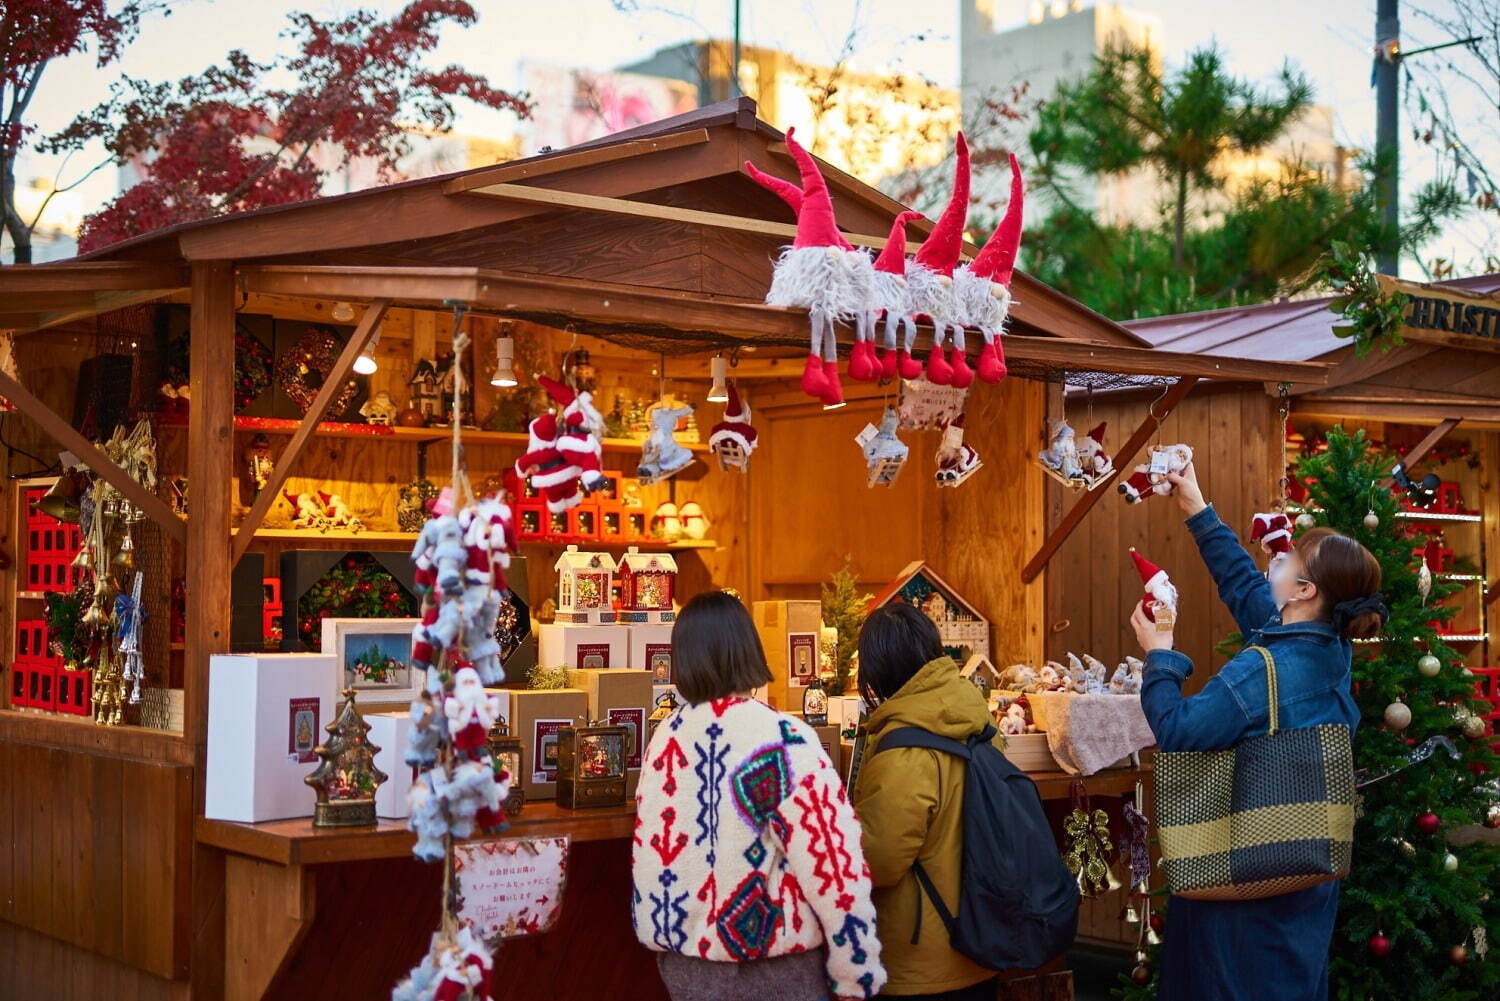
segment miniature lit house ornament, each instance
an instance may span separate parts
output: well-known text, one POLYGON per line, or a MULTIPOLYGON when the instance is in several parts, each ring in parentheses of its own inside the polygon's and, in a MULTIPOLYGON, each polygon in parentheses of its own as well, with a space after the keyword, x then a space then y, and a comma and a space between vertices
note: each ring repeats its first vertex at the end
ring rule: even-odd
POLYGON ((567 808, 621 806, 626 799, 626 766, 629 755, 629 733, 625 727, 594 722, 584 727, 562 727, 558 733, 558 767, 556 796, 558 805, 567 808))
POLYGON ((871 608, 880 607, 895 601, 906 601, 925 613, 936 624, 944 649, 958 661, 971 653, 990 658, 990 623, 974 606, 966 601, 925 562, 914 560, 896 578, 872 599, 871 608))
POLYGON ((610 554, 595 552, 581 552, 576 545, 570 545, 559 557, 554 567, 559 573, 557 607, 555 621, 559 623, 588 624, 613 623, 616 619, 612 604, 612 583, 618 565, 610 554))
POLYGON ((313 826, 348 826, 376 824, 375 797, 377 787, 389 777, 375 766, 374 757, 380 749, 368 740, 369 725, 357 714, 354 689, 344 689, 345 700, 335 720, 327 725, 328 739, 314 749, 320 760, 318 767, 303 780, 317 792, 313 826))
POLYGON ((442 382, 442 376, 435 361, 421 358, 415 363, 413 373, 408 382, 410 393, 409 407, 420 412, 428 421, 435 420, 440 416, 440 394, 442 382))
POLYGON ((674 601, 676 577, 678 570, 675 560, 667 553, 641 553, 637 547, 631 546, 623 555, 618 569, 621 585, 620 621, 631 623, 670 623, 675 621, 674 601))

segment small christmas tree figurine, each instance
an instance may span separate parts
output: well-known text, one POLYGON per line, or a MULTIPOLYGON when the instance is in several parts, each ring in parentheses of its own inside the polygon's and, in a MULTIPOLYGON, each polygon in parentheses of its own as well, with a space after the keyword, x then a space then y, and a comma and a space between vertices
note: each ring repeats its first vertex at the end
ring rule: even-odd
POLYGON ((334 721, 327 725, 328 739, 314 750, 320 759, 319 766, 303 780, 316 790, 317 798, 313 826, 347 826, 370 825, 376 823, 375 804, 376 788, 389 777, 374 765, 374 756, 381 749, 369 742, 367 735, 370 728, 357 713, 354 689, 344 689, 345 700, 334 721))

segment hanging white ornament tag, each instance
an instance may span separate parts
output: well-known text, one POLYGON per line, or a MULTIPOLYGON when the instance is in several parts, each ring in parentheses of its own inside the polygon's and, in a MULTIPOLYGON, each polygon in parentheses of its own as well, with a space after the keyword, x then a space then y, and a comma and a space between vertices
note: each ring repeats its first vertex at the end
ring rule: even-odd
POLYGON ((872 424, 868 424, 855 436, 854 441, 860 449, 864 449, 875 436, 878 432, 878 428, 872 424))
POLYGON ((1165 450, 1153 450, 1150 459, 1149 473, 1153 475, 1165 475, 1169 470, 1170 453, 1165 450))

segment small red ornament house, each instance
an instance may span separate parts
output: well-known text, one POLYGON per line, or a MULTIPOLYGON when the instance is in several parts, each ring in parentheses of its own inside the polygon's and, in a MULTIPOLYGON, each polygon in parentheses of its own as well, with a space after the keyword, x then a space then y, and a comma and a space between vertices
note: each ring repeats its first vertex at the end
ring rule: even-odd
POLYGON ((620 621, 630 623, 669 623, 675 620, 674 602, 677 565, 669 554, 640 552, 638 547, 632 546, 623 554, 619 569, 621 586, 620 621))

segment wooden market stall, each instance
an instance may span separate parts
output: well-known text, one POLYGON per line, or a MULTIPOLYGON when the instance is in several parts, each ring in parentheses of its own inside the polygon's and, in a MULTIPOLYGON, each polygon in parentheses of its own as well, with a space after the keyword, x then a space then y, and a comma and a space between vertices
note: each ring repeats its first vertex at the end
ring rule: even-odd
MULTIPOLYGON (((807 317, 762 304, 776 252, 794 233, 783 204, 747 178, 742 163, 789 174, 783 138, 740 99, 580 146, 502 165, 168 229, 69 263, 0 269, 0 326, 15 330, 16 378, 0 373, 0 394, 18 409, 0 424, 12 477, 0 506, 16 564, 4 574, 7 702, 0 718, 0 982, 26 985, 29 997, 286 998, 381 995, 421 952, 436 912, 438 872, 409 858, 412 837, 398 822, 330 832, 303 819, 250 825, 204 819, 209 659, 236 646, 247 602, 253 643, 266 608, 260 584, 288 552, 408 551, 414 536, 398 520, 403 486, 449 464, 447 430, 428 426, 373 427, 336 407, 334 397, 363 351, 379 362, 359 393, 414 405, 457 329, 473 339, 474 421, 492 428, 465 432, 466 465, 476 479, 508 469, 526 447, 524 395, 488 385, 498 336, 513 336, 522 373, 554 372, 587 350, 602 411, 619 405, 626 432, 604 440, 605 467, 630 477, 642 449, 629 430, 631 404, 670 394, 697 403, 702 427, 719 416, 700 402, 713 354, 727 351, 762 438, 747 474, 700 469, 639 491, 640 510, 696 501, 710 524, 701 540, 638 543, 676 556, 683 597, 710 586, 735 588, 749 600, 812 597, 847 553, 872 592, 916 557, 929 561, 990 620, 995 663, 1041 658, 1048 631, 1040 574, 1068 531, 1048 533, 1044 480, 1032 462, 1056 387, 1083 374, 1144 375, 1173 383, 1160 417, 1201 379, 1322 385, 1323 367, 1166 352, 1019 273, 1006 347, 1012 378, 973 390, 967 434, 986 466, 959 490, 933 490, 935 433, 913 435, 910 467, 891 490, 869 490, 853 437, 894 396, 892 387, 850 385, 848 406, 829 414, 796 391, 807 317), (41 618, 44 589, 27 582, 24 538, 59 451, 69 450, 140 509, 136 565, 147 567, 146 697, 113 727, 11 698, 19 624, 41 618), (235 409, 247 358, 270 344, 279 362, 321 327, 339 336, 285 376, 324 375, 288 417, 282 379, 266 404, 235 409), (118 420, 155 410, 159 489, 148 492, 95 448, 118 420), (364 530, 293 528, 286 497, 319 489, 342 497, 364 530), (266 481, 255 498, 252 464, 266 481)), ((577 843, 559 930, 506 947, 506 968, 556 997, 659 994, 650 955, 634 946, 628 919, 629 811, 566 811, 547 802, 527 805, 520 833, 570 833, 577 843)), ((878 247, 901 205, 825 164, 839 219, 853 244, 878 247)), ((540 612, 562 542, 545 532, 521 545, 529 602, 540 612)), ((1089 779, 1096 796, 1119 795, 1150 774, 1125 768, 1089 779)), ((283 636, 297 634, 297 594, 281 593, 283 636)), ((1038 775, 1045 794, 1067 796, 1067 776, 1038 775)), ((1125 461, 1155 430, 1143 423, 1123 449, 1125 461)), ((1098 490, 1072 516, 1081 523, 1098 490)))
MULTIPOLYGON (((1371 438, 1404 455, 1414 478, 1435 471, 1452 488, 1432 511, 1404 515, 1443 540, 1428 560, 1435 573, 1454 575, 1465 587, 1452 601, 1460 607, 1451 641, 1471 669, 1493 664, 1491 600, 1500 592, 1495 554, 1500 553, 1500 345, 1491 316, 1500 305, 1500 275, 1487 275, 1434 285, 1396 283, 1411 298, 1401 346, 1358 356, 1353 346, 1333 332, 1342 319, 1320 298, 1133 321, 1129 328, 1163 350, 1329 365, 1326 385, 1286 387, 1286 420, 1283 428, 1281 386, 1272 376, 1260 383, 1203 384, 1162 425, 1161 440, 1190 443, 1206 494, 1230 526, 1245 534, 1254 513, 1271 509, 1283 465, 1294 462, 1304 444, 1335 424, 1365 429, 1371 438), (1464 307, 1471 309, 1468 333, 1457 333, 1464 307)), ((1137 505, 1110 504, 1060 550, 1056 565, 1091 574, 1087 584, 1076 571, 1052 576, 1048 587, 1049 655, 1069 649, 1114 650, 1129 642, 1128 610, 1138 588, 1128 571, 1127 548, 1135 545, 1172 574, 1184 593, 1206 593, 1211 584, 1173 502, 1153 501, 1137 505)), ((1141 419, 1160 389, 1138 386, 1104 394, 1070 393, 1068 411, 1127 426, 1141 419)), ((1178 645, 1201 664, 1218 663, 1212 649, 1235 628, 1227 612, 1215 601, 1209 614, 1182 617, 1178 645)), ((1211 674, 1197 671, 1188 685, 1200 686, 1211 674)), ((1481 673, 1495 700, 1494 676, 1481 673)))

